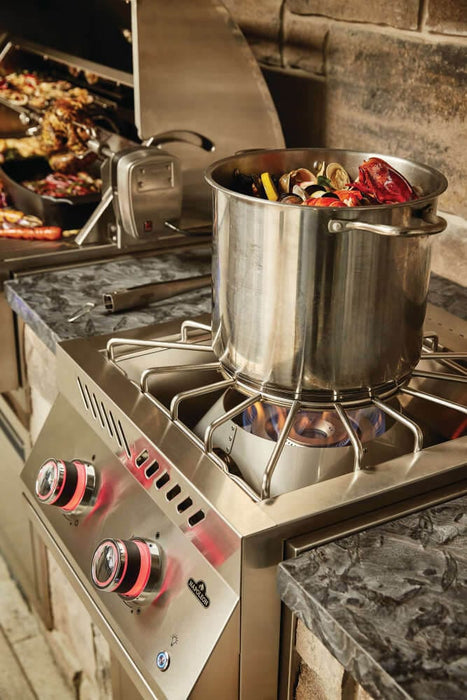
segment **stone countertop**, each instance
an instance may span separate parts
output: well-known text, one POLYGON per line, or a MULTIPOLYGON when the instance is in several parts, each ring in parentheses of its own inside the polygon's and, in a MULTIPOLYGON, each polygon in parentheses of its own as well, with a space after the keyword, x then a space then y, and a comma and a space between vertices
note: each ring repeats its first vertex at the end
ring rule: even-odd
POLYGON ((211 312, 211 288, 207 287, 154 303, 143 308, 114 313, 107 312, 101 303, 103 292, 154 282, 208 274, 211 270, 210 247, 201 247, 180 252, 163 253, 151 256, 127 256, 117 259, 60 270, 54 270, 30 274, 5 282, 6 299, 10 306, 54 353, 56 343, 68 339, 106 334, 163 322, 176 318, 185 319, 211 312), (66 320, 84 307, 87 302, 97 302, 97 306, 72 324, 66 320))
POLYGON ((281 598, 372 697, 385 700, 413 698, 419 700, 464 700, 467 696, 467 495, 448 502, 318 547, 279 565, 278 585, 281 598))

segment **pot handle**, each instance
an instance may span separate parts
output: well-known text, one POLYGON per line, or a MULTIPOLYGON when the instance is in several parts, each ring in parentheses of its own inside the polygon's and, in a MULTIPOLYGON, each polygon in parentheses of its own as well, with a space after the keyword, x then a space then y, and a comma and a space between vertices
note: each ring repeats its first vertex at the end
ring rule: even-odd
POLYGON ((429 219, 424 219, 421 223, 413 227, 409 226, 394 226, 382 224, 374 224, 366 222, 338 220, 334 219, 329 220, 328 225, 328 231, 332 233, 339 233, 354 230, 360 230, 372 232, 384 236, 398 236, 403 237, 427 235, 431 235, 442 232, 446 228, 447 224, 446 220, 431 213, 429 219))

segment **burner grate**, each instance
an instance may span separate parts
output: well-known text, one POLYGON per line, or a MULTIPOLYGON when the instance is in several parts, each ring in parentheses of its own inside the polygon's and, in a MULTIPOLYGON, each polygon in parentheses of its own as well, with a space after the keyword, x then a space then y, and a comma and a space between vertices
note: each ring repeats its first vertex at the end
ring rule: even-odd
MULTIPOLYGON (((213 361, 156 366, 145 369, 141 374, 139 381, 140 391, 162 408, 179 427, 224 471, 255 501, 270 499, 272 477, 288 440, 298 412, 302 410, 323 410, 330 409, 336 411, 346 431, 353 450, 353 471, 363 470, 364 446, 349 417, 348 410, 362 406, 374 406, 408 429, 413 434, 413 454, 422 450, 424 441, 423 431, 415 421, 393 408, 387 401, 396 396, 406 395, 466 414, 467 407, 460 403, 408 386, 413 379, 435 379, 444 382, 467 383, 467 370, 460 362, 467 360, 467 352, 451 352, 440 349, 438 335, 430 333, 425 336, 423 351, 420 361, 432 360, 454 371, 445 372, 416 369, 402 381, 380 388, 367 388, 364 393, 341 395, 335 391, 331 400, 318 394, 313 401, 285 397, 282 393, 277 395, 260 387, 256 390, 241 378, 230 374, 220 361, 213 361), (260 492, 256 493, 241 477, 231 471, 226 460, 219 455, 214 446, 214 434, 219 427, 240 415, 249 407, 259 401, 273 403, 290 408, 287 417, 264 468, 260 492), (232 387, 244 398, 232 408, 210 422, 206 427, 203 438, 198 437, 180 418, 180 408, 187 400, 206 396, 232 387), (175 373, 194 374, 207 371, 218 372, 220 376, 219 380, 176 393, 171 399, 169 407, 164 406, 149 388, 150 380, 160 375, 175 373)), ((119 358, 127 356, 129 345, 133 352, 143 349, 195 351, 213 355, 210 326, 194 321, 183 321, 179 336, 158 340, 148 340, 113 338, 108 341, 106 349, 108 359, 118 366, 119 358), (118 349, 126 351, 118 355, 118 349)))

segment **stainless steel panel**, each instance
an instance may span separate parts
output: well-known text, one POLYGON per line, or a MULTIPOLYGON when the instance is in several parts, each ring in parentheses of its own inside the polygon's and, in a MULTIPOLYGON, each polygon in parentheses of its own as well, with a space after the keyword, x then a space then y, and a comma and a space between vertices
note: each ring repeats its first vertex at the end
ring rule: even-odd
MULTIPOLYGON (((179 0, 175 3, 168 3, 161 0, 132 0, 133 68, 135 95, 135 119, 140 137, 147 138, 154 134, 175 129, 191 130, 205 135, 215 143, 217 158, 232 154, 240 149, 281 147, 284 143, 280 123, 267 87, 256 61, 241 32, 230 16, 224 5, 216 0, 179 0)), ((210 212, 211 195, 201 176, 205 167, 213 161, 213 155, 189 145, 170 145, 167 149, 180 156, 183 166, 183 180, 186 209, 191 207, 196 211, 210 212)))
MULTIPOLYGON (((38 518, 48 530, 89 596, 112 628, 112 643, 124 647, 137 665, 142 675, 157 697, 178 698, 187 697, 238 605, 239 596, 225 581, 176 523, 172 522, 154 503, 146 491, 155 484, 144 484, 144 475, 138 480, 130 475, 122 464, 63 398, 59 396, 36 443, 22 475, 27 491, 27 497, 38 518), (89 570, 93 552, 100 541, 109 537, 127 538, 137 536, 155 540, 165 553, 165 577, 154 603, 133 611, 116 594, 96 592, 89 580, 89 570), (43 506, 34 499, 34 486, 38 468, 52 453, 68 460, 77 457, 94 463, 98 475, 99 489, 95 507, 81 517, 68 515, 55 506, 43 506), (187 585, 190 578, 205 582, 209 605, 203 606, 187 585), (160 650, 170 653, 170 665, 165 673, 157 669, 155 659, 160 650)), ((203 538, 209 558, 209 534, 207 519, 193 528, 193 537, 203 538)), ((238 632, 230 636, 231 658, 235 659, 239 641, 238 632)), ((226 554, 235 557, 234 549, 226 554)))

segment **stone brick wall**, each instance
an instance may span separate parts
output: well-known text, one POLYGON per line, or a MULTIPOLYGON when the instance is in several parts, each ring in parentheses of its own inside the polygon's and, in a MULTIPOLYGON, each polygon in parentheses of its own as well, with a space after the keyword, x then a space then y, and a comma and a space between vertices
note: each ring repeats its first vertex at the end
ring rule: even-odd
POLYGON ((288 146, 322 146, 362 150, 396 155, 421 161, 441 170, 448 178, 449 186, 439 203, 442 210, 467 220, 467 199, 464 195, 467 176, 467 162, 464 157, 467 132, 465 120, 466 112, 467 19, 465 0, 395 0, 391 3, 375 0, 343 3, 338 0, 329 0, 325 3, 311 0, 225 0, 226 5, 244 33, 264 72, 280 116, 288 146))

